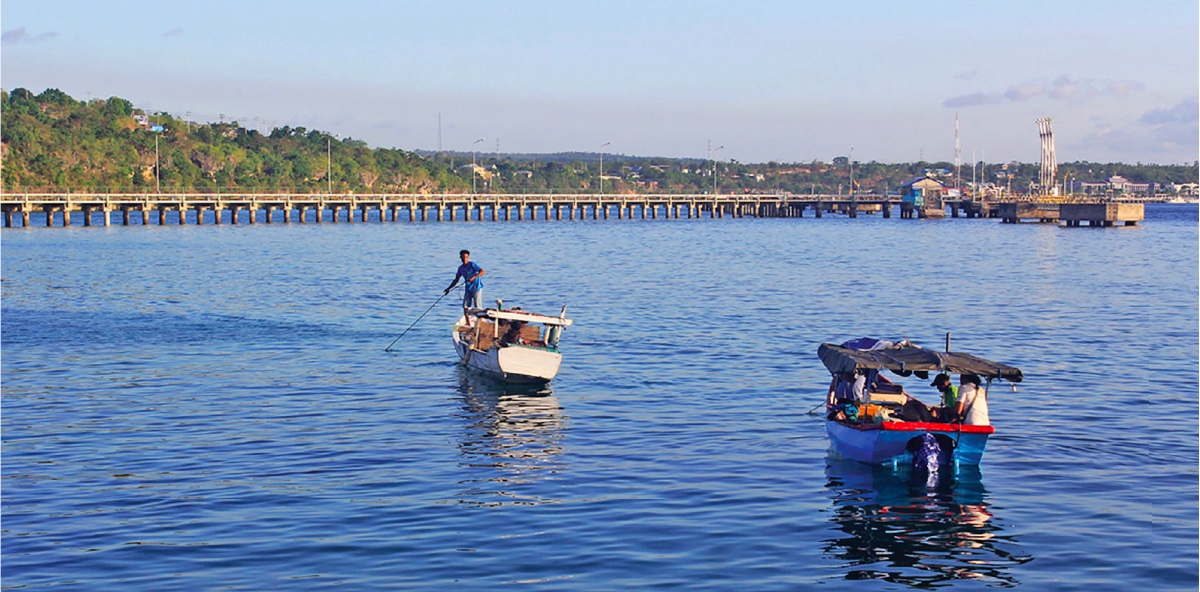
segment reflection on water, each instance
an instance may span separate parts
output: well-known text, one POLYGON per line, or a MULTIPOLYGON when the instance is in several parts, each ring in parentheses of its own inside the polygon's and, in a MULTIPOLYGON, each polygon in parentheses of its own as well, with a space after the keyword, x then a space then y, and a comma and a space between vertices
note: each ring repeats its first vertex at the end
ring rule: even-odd
POLYGON ((459 389, 462 399, 462 405, 458 414, 464 421, 459 446, 463 456, 460 466, 468 470, 471 476, 459 482, 464 488, 458 498, 463 503, 490 506, 517 504, 533 505, 560 501, 546 496, 537 485, 565 469, 560 459, 565 421, 559 401, 548 386, 522 386, 510 385, 461 368, 459 389))
POLYGON ((826 540, 825 554, 845 561, 847 580, 878 579, 919 588, 933 588, 963 579, 981 580, 988 585, 1010 587, 1020 584, 1010 573, 1012 567, 1031 560, 994 520, 987 491, 982 484, 979 466, 961 467, 932 481, 906 467, 872 466, 831 456, 827 464, 828 490, 833 503, 832 522, 847 536, 826 540))

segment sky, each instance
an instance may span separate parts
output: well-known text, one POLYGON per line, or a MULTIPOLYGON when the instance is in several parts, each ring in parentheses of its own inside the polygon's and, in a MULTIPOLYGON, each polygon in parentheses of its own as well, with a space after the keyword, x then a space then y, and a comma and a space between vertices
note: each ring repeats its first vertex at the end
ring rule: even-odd
POLYGON ((962 0, 608 1, 344 0, 340 2, 241 0, 172 1, 4 0, 0 5, 0 84, 5 90, 57 88, 80 100, 122 97, 143 109, 201 121, 233 121, 265 133, 282 126, 316 129, 386 148, 517 153, 600 152, 638 156, 709 157, 746 163, 830 161, 843 155, 860 162, 1041 162, 1038 118, 1051 118, 1058 161, 1184 164, 1200 159, 1200 4, 1195 0, 962 0))

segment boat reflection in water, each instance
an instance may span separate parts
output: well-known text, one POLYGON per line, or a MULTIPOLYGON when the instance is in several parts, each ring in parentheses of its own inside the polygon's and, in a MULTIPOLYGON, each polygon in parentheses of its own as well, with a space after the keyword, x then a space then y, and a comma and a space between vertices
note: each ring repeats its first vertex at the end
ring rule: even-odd
POLYGON ((845 536, 826 540, 825 554, 845 561, 847 580, 878 579, 919 588, 933 587, 959 580, 981 580, 985 585, 1005 587, 1019 585, 1008 569, 1031 560, 994 520, 978 466, 963 466, 932 476, 904 467, 894 468, 890 465, 867 465, 831 454, 827 464, 828 490, 833 503, 832 521, 845 536))
POLYGON ((556 503, 561 500, 545 496, 544 483, 565 468, 561 460, 563 432, 565 421, 559 401, 547 384, 528 386, 509 384, 460 368, 461 407, 458 414, 464 421, 459 447, 463 457, 460 465, 469 475, 458 483, 464 487, 458 498, 462 503, 486 506, 556 503))

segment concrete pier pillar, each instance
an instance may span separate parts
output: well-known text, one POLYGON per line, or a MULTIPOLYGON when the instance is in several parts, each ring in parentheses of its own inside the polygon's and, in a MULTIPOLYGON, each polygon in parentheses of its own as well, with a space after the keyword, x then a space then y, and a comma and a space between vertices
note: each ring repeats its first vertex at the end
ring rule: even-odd
POLYGON ((126 226, 130 225, 131 221, 131 209, 127 207, 122 207, 122 225, 126 226))
POLYGON ((30 218, 31 218, 29 210, 23 210, 22 215, 23 227, 29 228, 31 222, 30 218))

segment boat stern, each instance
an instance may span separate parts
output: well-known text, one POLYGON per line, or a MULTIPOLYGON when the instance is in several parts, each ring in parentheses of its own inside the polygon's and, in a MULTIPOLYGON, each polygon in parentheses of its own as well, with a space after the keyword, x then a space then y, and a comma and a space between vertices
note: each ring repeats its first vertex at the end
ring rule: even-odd
POLYGON ((561 364, 562 354, 555 350, 549 348, 518 346, 502 347, 496 351, 498 366, 506 378, 511 377, 515 378, 524 377, 535 380, 550 381, 557 373, 561 364))

